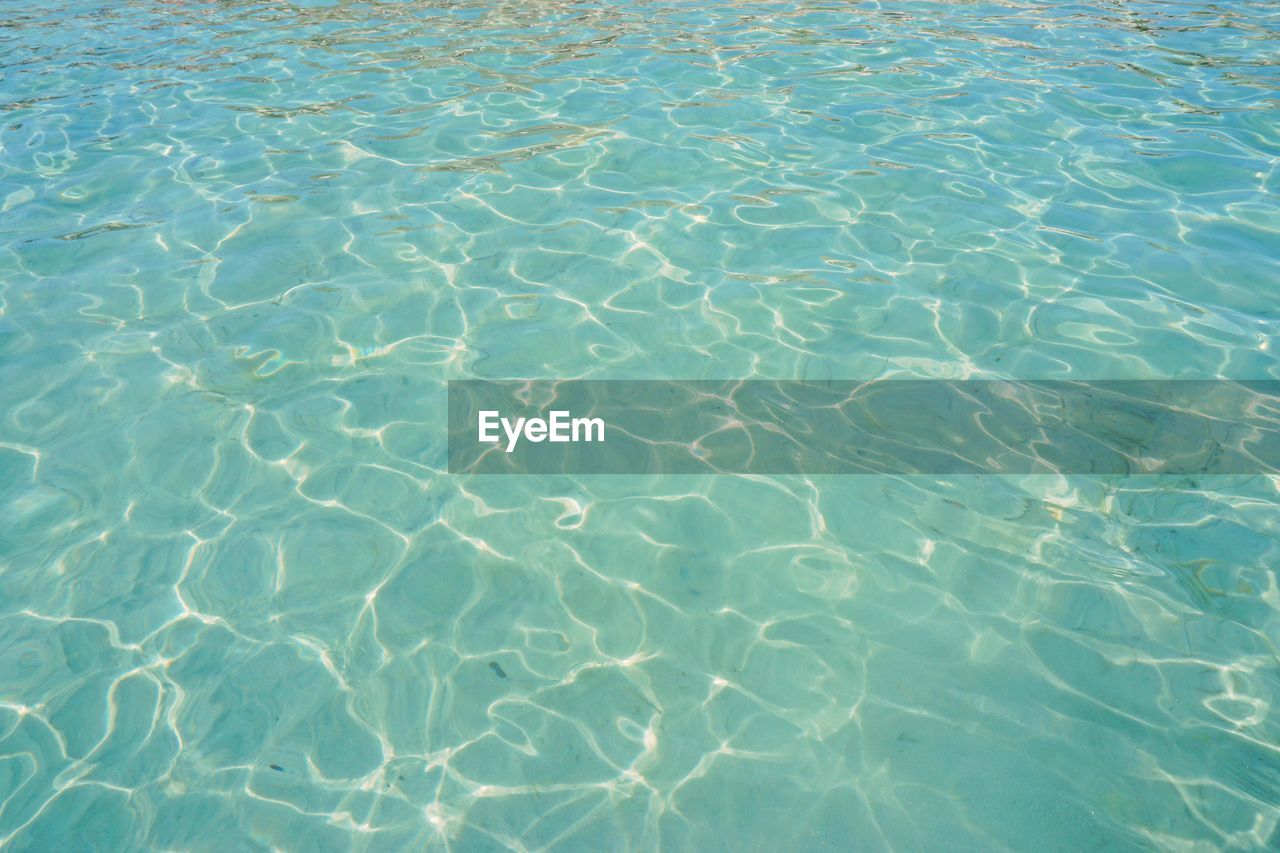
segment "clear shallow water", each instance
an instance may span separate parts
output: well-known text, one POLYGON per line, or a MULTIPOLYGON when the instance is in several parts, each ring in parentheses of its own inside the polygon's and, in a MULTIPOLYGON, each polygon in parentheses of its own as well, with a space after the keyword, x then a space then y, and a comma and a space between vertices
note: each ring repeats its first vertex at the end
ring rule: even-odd
POLYGON ((16 849, 714 848, 1015 849, 1275 847, 1280 804, 1278 485, 1273 478, 458 478, 444 474, 444 380, 463 377, 1277 377, 1277 8, 1265 3, 302 4, 8 3, 0 19, 0 841, 16 849))

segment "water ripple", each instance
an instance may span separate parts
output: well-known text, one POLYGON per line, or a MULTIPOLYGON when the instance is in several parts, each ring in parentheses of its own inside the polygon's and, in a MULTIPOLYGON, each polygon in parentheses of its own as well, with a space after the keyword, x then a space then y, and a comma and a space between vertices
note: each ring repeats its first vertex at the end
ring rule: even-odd
POLYGON ((444 381, 454 378, 1276 377, 1280 158, 1275 54, 1280 18, 1271 2, 782 2, 197 2, 50 0, 5 8, 0 46, 0 846, 23 849, 716 847, 1041 849, 1275 847, 1280 807, 1275 644, 1280 631, 1276 478, 464 478, 445 475, 444 381))

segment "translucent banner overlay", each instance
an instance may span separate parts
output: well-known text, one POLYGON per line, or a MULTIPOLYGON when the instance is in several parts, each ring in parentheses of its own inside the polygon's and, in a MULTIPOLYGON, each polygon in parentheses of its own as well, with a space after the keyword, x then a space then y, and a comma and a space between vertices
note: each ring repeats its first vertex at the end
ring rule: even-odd
POLYGON ((1280 468, 1280 381, 1172 380, 1038 381, 994 380, 874 380, 870 381, 678 380, 461 380, 449 382, 449 469, 451 473, 501 474, 882 474, 915 475, 1000 474, 1190 475, 1276 473, 1280 468))

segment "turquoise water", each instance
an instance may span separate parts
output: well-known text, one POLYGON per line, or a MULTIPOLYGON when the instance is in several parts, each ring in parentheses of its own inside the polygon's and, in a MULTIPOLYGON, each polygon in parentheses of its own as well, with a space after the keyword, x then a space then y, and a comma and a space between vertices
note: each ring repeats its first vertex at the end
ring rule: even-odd
POLYGON ((0 13, 0 845, 14 850, 783 849, 1017 850, 1273 848, 1280 844, 1279 477, 471 477, 446 474, 444 382, 459 378, 1276 378, 1280 313, 1280 10, 1272 3, 454 2, 450 3, 4 2, 0 13))

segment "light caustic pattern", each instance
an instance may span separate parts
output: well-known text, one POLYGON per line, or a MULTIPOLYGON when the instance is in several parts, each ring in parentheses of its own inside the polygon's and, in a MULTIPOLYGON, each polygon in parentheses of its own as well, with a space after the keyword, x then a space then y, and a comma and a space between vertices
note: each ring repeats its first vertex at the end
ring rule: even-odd
POLYGON ((1274 478, 465 478, 445 474, 444 382, 450 378, 1275 377, 1280 233, 1274 3, 415 2, 10 2, 0 7, 0 846, 27 849, 815 849, 1031 849, 1275 847, 1280 809, 1278 490, 1274 478))

